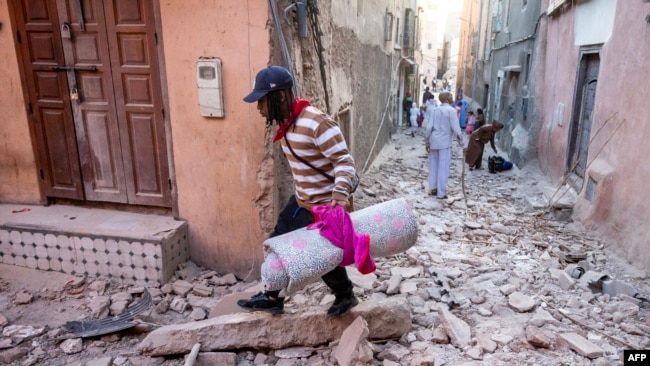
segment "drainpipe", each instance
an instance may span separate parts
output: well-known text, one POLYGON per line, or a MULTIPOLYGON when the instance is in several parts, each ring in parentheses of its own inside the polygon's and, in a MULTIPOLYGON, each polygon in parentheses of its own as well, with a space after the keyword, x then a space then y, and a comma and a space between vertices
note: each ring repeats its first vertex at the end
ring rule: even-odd
POLYGON ((305 0, 297 2, 297 10, 298 30, 298 34, 300 38, 307 38, 307 11, 306 7, 307 7, 305 0))
MULTIPOLYGON (((273 21, 278 37, 280 43, 285 66, 289 71, 295 79, 293 72, 293 64, 288 49, 279 18, 278 13, 277 7, 274 0, 268 0, 269 6, 271 10, 273 21)), ((294 81, 294 85, 292 89, 295 96, 301 95, 299 93, 298 83, 294 81)))

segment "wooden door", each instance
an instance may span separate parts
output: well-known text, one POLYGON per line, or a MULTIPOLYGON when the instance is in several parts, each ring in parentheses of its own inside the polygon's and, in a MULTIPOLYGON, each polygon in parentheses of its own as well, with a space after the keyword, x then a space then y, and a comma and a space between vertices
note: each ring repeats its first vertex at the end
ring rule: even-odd
POLYGON ((574 108, 569 135, 568 152, 568 156, 566 169, 572 176, 572 185, 579 191, 582 189, 586 172, 591 134, 592 119, 595 106, 595 102, 600 60, 597 52, 583 54, 577 80, 577 92, 575 98, 574 108))
MULTIPOLYGON (((48 49, 53 50, 47 65, 50 78, 57 80, 61 122, 37 134, 40 163, 52 161, 51 165, 61 165, 69 169, 59 174, 68 179, 59 179, 76 188, 75 194, 62 195, 50 181, 44 180, 48 196, 145 205, 171 206, 169 174, 163 112, 152 2, 143 0, 107 0, 103 1, 59 0, 38 0, 25 3, 15 1, 22 13, 24 32, 32 35, 32 23, 41 24, 42 14, 47 13, 48 49), (69 143, 64 146, 69 153, 65 162, 47 146, 53 145, 61 150, 56 143, 64 131, 69 143), (72 169, 67 167, 77 167, 77 176, 73 175, 72 169)), ((28 84, 33 83, 35 87, 30 88, 30 99, 39 101, 38 79, 28 70, 28 84)), ((38 55, 42 46, 33 42, 22 45, 23 54, 38 55)), ((52 125, 42 118, 43 112, 34 113, 34 123, 52 125)), ((55 171, 45 166, 43 176, 53 176, 55 171)))
POLYGON ((18 31, 16 35, 22 57, 29 98, 29 110, 32 116, 33 129, 36 140, 39 164, 39 171, 46 196, 79 199, 84 198, 74 123, 70 104, 68 84, 65 73, 53 70, 56 66, 65 64, 56 5, 53 1, 24 1, 14 0, 13 7, 18 31))

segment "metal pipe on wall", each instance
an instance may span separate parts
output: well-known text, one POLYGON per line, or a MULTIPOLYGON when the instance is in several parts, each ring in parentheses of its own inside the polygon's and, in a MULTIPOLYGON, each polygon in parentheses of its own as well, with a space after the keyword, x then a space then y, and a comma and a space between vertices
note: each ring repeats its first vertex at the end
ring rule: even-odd
POLYGON ((307 6, 305 0, 297 2, 297 10, 298 30, 298 34, 300 38, 307 38, 307 6))

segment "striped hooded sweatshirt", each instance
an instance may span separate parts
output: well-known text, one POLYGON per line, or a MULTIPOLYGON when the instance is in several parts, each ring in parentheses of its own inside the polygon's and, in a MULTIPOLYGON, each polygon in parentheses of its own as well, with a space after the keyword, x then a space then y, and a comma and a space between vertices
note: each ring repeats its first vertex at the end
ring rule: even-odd
POLYGON ((285 133, 286 140, 281 138, 282 149, 289 162, 293 177, 297 202, 301 207, 309 209, 313 206, 327 203, 333 199, 344 201, 349 197, 353 179, 356 170, 353 158, 349 152, 345 140, 337 123, 324 113, 312 106, 306 106, 298 115, 294 122, 285 133), (328 178, 298 160, 287 146, 286 139, 297 156, 336 179, 332 183, 328 178))

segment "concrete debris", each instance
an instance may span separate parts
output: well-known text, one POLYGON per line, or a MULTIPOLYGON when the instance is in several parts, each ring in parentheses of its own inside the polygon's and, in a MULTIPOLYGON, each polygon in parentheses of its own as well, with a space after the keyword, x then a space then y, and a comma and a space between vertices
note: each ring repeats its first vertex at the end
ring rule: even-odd
POLYGON ((535 307, 535 300, 531 297, 517 291, 518 292, 514 292, 508 296, 508 303, 512 308, 521 313, 527 312, 531 310, 535 307))
POLYGON ((113 364, 113 358, 109 356, 110 357, 104 357, 91 360, 90 360, 84 365, 87 366, 112 366, 113 364))
POLYGON ((76 338, 72 339, 68 339, 62 342, 60 346, 61 349, 64 353, 69 354, 73 354, 81 352, 83 349, 83 342, 81 338, 76 338))
POLYGON ((29 347, 16 347, 0 352, 0 363, 7 364, 11 364, 27 355, 29 352, 29 347))
POLYGON ((129 303, 130 302, 126 300, 123 300, 119 301, 115 301, 110 304, 109 309, 109 313, 112 315, 119 315, 123 313, 126 309, 129 303))
POLYGON ((212 293, 213 289, 211 287, 198 283, 200 284, 195 284, 192 288, 192 293, 199 296, 208 297, 212 295, 212 293))
POLYGON ((422 272, 422 267, 416 266, 418 267, 394 267, 390 269, 391 275, 395 276, 396 275, 400 275, 402 278, 407 279, 417 277, 419 277, 422 272))
MULTIPOLYGON (((94 295, 103 295, 106 290, 108 284, 106 281, 100 280, 96 280, 89 284, 87 288, 91 296, 94 295)), ((138 292, 141 293, 142 291, 138 292)))
POLYGON ((33 295, 28 292, 24 291, 21 291, 16 294, 15 300, 13 301, 14 305, 23 305, 31 303, 33 299, 33 295))
POLYGON ((169 306, 170 309, 180 314, 182 314, 187 310, 188 306, 188 304, 185 299, 178 297, 174 297, 169 306))
POLYGON ((576 282, 574 278, 573 278, 564 270, 559 269, 555 268, 549 268, 549 271, 552 278, 556 280, 561 288, 566 291, 572 289, 576 282))
POLYGON ((483 358, 483 350, 482 348, 477 346, 472 346, 474 347, 469 347, 466 352, 467 356, 474 360, 482 360, 483 358))
POLYGON ((234 274, 230 273, 218 278, 217 276, 213 277, 209 280, 213 285, 218 286, 229 286, 237 284, 238 281, 234 274))
POLYGON ((110 298, 106 296, 97 296, 90 299, 87 305, 90 311, 92 318, 104 318, 108 316, 109 312, 110 298))
POLYGON ((378 354, 378 358, 391 361, 400 362, 403 357, 409 354, 409 349, 401 344, 390 344, 385 349, 378 354))
POLYGON ((78 366, 183 365, 182 354, 188 354, 197 342, 202 344, 194 365, 224 365, 329 366, 349 360, 350 365, 419 366, 444 365, 620 365, 624 346, 613 338, 639 349, 650 349, 650 311, 645 296, 649 289, 647 270, 634 268, 608 250, 609 246, 576 222, 564 221, 571 210, 568 206, 543 215, 530 210, 529 198, 541 197, 547 183, 531 163, 494 176, 485 170, 465 171, 466 202, 461 191, 461 152, 454 149, 446 201, 427 196, 428 161, 420 140, 398 132, 363 175, 364 187, 355 193, 355 207, 362 208, 397 197, 405 197, 417 213, 420 233, 417 245, 402 254, 377 260, 377 270, 369 275, 361 275, 354 267, 347 268, 360 304, 342 318, 330 319, 324 314, 335 298, 320 280, 285 299, 286 316, 242 312, 235 302, 264 290, 260 282, 243 282, 232 273, 222 273, 187 262, 182 264, 166 285, 146 287, 155 306, 122 323, 131 327, 129 332, 113 332, 98 338, 73 341, 80 351, 69 354, 59 347, 62 339, 71 336, 57 324, 84 319, 106 319, 109 311, 128 313, 145 291, 145 287, 121 284, 113 279, 89 279, 52 272, 29 274, 31 287, 13 281, 1 263, 0 302, 7 305, 0 316, 0 362, 25 366, 46 364, 78 366), (357 323, 358 318, 367 322, 367 337, 357 323), (53 286, 39 279, 58 276, 53 286), (357 341, 348 341, 344 334, 351 333, 357 341), (584 324, 578 326, 568 316, 584 324))
POLYGON ((2 336, 11 339, 13 345, 15 345, 25 341, 41 335, 46 331, 46 327, 37 327, 21 325, 10 325, 2 328, 2 336))
POLYGON ((201 275, 202 269, 199 268, 195 263, 191 261, 187 261, 187 262, 180 264, 179 269, 176 274, 179 278, 186 281, 191 282, 201 275))
POLYGON ((477 345, 481 347, 485 354, 486 353, 493 353, 496 351, 497 347, 497 343, 491 339, 488 335, 478 335, 476 338, 477 345))
POLYGON ((510 343, 513 339, 514 338, 510 336, 505 334, 493 334, 490 339, 497 343, 498 345, 503 346, 504 346, 510 343))
POLYGON ((344 366, 349 366, 353 364, 353 362, 365 362, 367 363, 372 361, 372 351, 370 350, 370 357, 368 357, 368 351, 370 348, 368 344, 367 337, 369 333, 367 322, 362 317, 358 316, 343 332, 340 340, 335 352, 335 357, 339 365, 344 366))
POLYGON ((603 355, 603 350, 583 337, 576 333, 571 332, 569 333, 560 334, 560 338, 561 338, 567 342, 570 348, 579 354, 588 358, 593 359, 599 357, 603 355))
POLYGON ((205 319, 207 314, 206 313, 204 309, 200 308, 194 308, 192 312, 190 313, 189 318, 193 320, 197 321, 205 319))
MULTIPOLYGON (((215 365, 224 366, 237 366, 237 354, 230 352, 202 352, 198 354, 197 360, 197 364, 201 366, 215 365)), ((256 365, 261 365, 264 363, 253 363, 256 365)))
POLYGON ((311 347, 291 347, 274 351, 274 355, 279 358, 305 358, 311 356, 315 351, 315 349, 311 347))
POLYGON ((438 313, 448 335, 453 345, 460 348, 463 348, 469 344, 471 340, 471 328, 467 323, 454 315, 442 306, 438 308, 438 313))
POLYGON ((527 342, 536 347, 545 348, 549 348, 551 344, 550 338, 539 328, 533 325, 528 325, 525 330, 527 342))
POLYGON ((173 293, 181 297, 186 297, 189 292, 192 291, 193 285, 190 283, 184 280, 176 280, 172 285, 172 289, 173 293))
POLYGON ((191 323, 169 325, 159 328, 148 334, 137 348, 144 354, 154 356, 161 356, 188 352, 197 339, 205 351, 229 350, 235 348, 262 348, 281 349, 297 345, 306 346, 316 346, 332 341, 339 337, 347 326, 354 320, 353 316, 361 316, 365 319, 369 319, 368 326, 371 339, 388 339, 401 336, 411 329, 411 319, 409 307, 404 299, 390 298, 379 302, 362 302, 354 308, 344 317, 332 320, 325 315, 326 308, 317 307, 305 309, 294 314, 274 316, 264 313, 242 313, 225 315, 191 323), (296 329, 296 332, 287 333, 287 329, 296 329))

